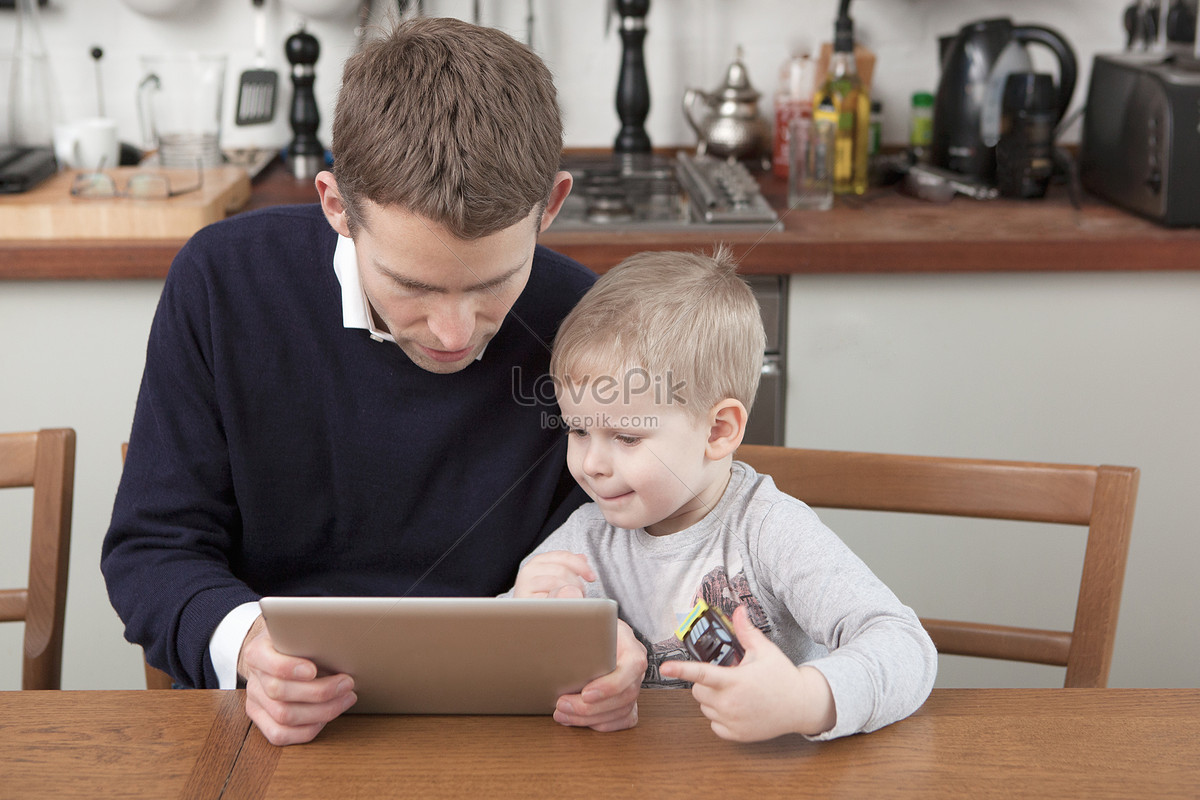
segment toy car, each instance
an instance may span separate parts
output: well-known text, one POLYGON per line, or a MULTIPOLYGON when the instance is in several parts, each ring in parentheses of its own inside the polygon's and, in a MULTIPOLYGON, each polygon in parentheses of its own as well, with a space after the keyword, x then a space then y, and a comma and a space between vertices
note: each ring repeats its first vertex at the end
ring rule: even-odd
POLYGON ((676 631, 676 635, 683 643, 685 648, 695 660, 723 666, 734 666, 739 664, 744 654, 744 650, 732 632, 732 625, 728 618, 717 608, 709 606, 704 600, 700 598, 676 631))

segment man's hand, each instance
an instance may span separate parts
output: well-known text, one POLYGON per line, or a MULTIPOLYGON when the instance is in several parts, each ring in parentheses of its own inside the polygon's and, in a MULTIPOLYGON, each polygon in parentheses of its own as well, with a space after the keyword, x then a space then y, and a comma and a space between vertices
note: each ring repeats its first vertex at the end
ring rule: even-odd
POLYGON ((805 666, 796 667, 784 653, 750 622, 744 606, 739 606, 733 615, 734 633, 745 650, 745 655, 739 666, 725 667, 692 661, 664 661, 660 668, 662 676, 693 682, 693 694, 716 734, 725 739, 748 742, 770 739, 786 733, 819 734, 831 729, 837 720, 830 686, 818 669, 805 666))
POLYGON ((589 727, 598 731, 615 731, 634 727, 638 722, 637 698, 647 665, 647 657, 645 649, 625 622, 618 619, 616 665, 613 672, 591 681, 579 693, 560 697, 553 716, 558 723, 569 726, 589 727))
POLYGON ((353 705, 358 700, 353 691, 353 681, 348 675, 338 674, 317 678, 317 667, 309 660, 280 654, 274 647, 262 616, 254 622, 243 643, 238 661, 238 674, 246 680, 246 713, 269 741, 276 746, 309 742, 331 721, 353 705))
POLYGON ((582 597, 586 594, 586 583, 596 580, 597 576, 584 555, 559 550, 542 553, 530 559, 519 571, 514 587, 514 598, 582 597))

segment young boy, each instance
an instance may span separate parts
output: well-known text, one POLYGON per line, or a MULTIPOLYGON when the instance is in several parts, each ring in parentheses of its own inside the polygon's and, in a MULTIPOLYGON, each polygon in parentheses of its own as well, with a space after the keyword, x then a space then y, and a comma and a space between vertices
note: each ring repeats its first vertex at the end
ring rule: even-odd
POLYGON ((936 651, 917 618, 806 506, 732 456, 742 439, 760 375, 765 339, 757 304, 725 248, 710 257, 684 253, 645 253, 629 258, 602 277, 563 322, 555 341, 550 370, 568 436, 568 467, 591 498, 523 562, 511 594, 517 597, 575 596, 617 599, 621 614, 646 646, 650 664, 643 687, 693 684, 693 693, 718 736, 735 740, 762 740, 794 731, 819 740, 874 730, 911 714, 928 696, 936 671, 936 651), (729 667, 691 661, 674 631, 699 598, 733 618, 734 633, 746 651, 740 665, 729 667))

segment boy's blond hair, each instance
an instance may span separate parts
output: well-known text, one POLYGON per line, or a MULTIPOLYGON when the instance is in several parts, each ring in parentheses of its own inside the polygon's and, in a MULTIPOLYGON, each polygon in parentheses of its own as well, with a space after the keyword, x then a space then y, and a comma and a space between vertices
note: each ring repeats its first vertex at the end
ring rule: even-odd
POLYGON ((563 128, 552 76, 544 62, 527 47, 501 31, 449 18, 419 17, 404 22, 383 38, 369 42, 346 60, 332 126, 333 171, 346 208, 352 235, 362 226, 362 200, 399 207, 440 224, 460 239, 473 240, 512 226, 546 203, 561 159, 563 128))
MULTIPOLYGON (((646 252, 631 256, 602 276, 563 322, 555 340, 550 369, 555 386, 588 384, 607 376, 624 386, 631 371, 643 370, 656 387, 679 387, 673 399, 695 418, 703 418, 716 403, 731 397, 751 409, 762 370, 765 338, 759 307, 750 287, 736 273, 737 265, 727 247, 719 246, 711 256, 681 252, 646 252)), ((666 394, 655 394, 660 402, 668 400, 666 394)))

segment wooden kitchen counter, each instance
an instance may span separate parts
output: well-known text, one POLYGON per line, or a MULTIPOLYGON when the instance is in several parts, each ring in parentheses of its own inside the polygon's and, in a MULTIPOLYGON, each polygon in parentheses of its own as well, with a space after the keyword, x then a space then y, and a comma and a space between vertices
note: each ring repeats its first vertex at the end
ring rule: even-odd
MULTIPOLYGON (((1065 271, 1163 271, 1200 269, 1200 228, 1168 230, 1086 195, 1081 211, 1070 207, 1064 187, 1053 187, 1047 199, 975 201, 961 196, 944 206, 913 199, 890 188, 873 190, 862 198, 839 198, 831 212, 799 211, 783 214, 782 227, 769 232, 716 232, 698 227, 696 232, 617 230, 546 232, 541 242, 602 272, 628 255, 644 250, 697 249, 722 241, 730 243, 746 274, 796 274, 1065 271)), ((183 241, 174 239, 30 240, 0 238, 0 279, 162 279, 183 241)), ((296 182, 278 161, 255 180, 247 209, 287 203, 316 202, 312 181, 296 182)), ((763 179, 764 193, 777 209, 784 207, 783 183, 770 177, 763 179)))

